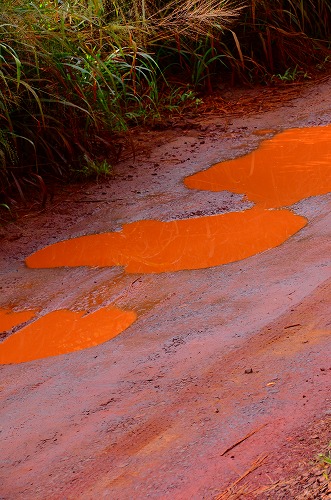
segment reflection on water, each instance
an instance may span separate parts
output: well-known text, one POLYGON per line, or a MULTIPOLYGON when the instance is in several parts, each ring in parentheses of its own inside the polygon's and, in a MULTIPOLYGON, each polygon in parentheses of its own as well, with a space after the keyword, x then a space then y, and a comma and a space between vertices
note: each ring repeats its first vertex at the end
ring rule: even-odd
POLYGON ((271 211, 256 207, 246 211, 167 222, 148 220, 125 225, 120 232, 92 235, 65 241, 49 246, 27 258, 27 266, 40 268, 66 266, 125 266, 126 273, 157 273, 187 269, 195 269, 211 267, 243 259, 282 243, 306 224, 306 219, 286 210, 271 211))
POLYGON ((0 344, 0 364, 18 363, 71 352, 98 345, 107 341, 116 336, 131 325, 136 320, 136 314, 131 311, 124 311, 114 307, 107 307, 86 315, 84 311, 76 312, 65 310, 60 310, 49 313, 23 328, 0 344))
POLYGON ((328 193, 331 189, 331 126, 288 130, 266 141, 255 151, 243 157, 219 163, 208 169, 186 178, 184 182, 187 187, 200 190, 219 191, 226 190, 240 194, 245 194, 248 199, 266 208, 272 208, 289 206, 304 198, 328 193))
POLYGON ((4 332, 10 329, 31 319, 35 315, 36 311, 28 311, 14 312, 10 310, 6 309, 0 309, 0 332, 4 332))

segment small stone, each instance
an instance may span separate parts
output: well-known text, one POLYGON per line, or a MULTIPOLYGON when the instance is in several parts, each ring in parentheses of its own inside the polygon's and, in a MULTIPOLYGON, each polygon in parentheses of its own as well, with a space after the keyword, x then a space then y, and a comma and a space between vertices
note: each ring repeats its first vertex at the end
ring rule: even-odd
POLYGON ((253 373, 253 369, 252 368, 248 368, 244 370, 246 371, 243 373, 248 374, 249 374, 253 373))

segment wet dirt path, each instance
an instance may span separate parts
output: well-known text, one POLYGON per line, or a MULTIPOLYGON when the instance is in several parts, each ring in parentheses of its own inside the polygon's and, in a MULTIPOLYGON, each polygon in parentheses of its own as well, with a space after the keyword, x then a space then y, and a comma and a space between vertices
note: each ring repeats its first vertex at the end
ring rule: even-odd
POLYGON ((219 118, 202 124, 200 128, 175 133, 167 143, 153 149, 148 160, 138 159, 136 168, 124 163, 117 167, 117 177, 110 182, 88 187, 67 202, 63 200, 37 219, 29 219, 8 228, 2 239, 0 309, 35 310, 42 316, 58 310, 85 311, 91 315, 103 308, 112 306, 137 313, 137 320, 126 330, 108 342, 92 348, 64 355, 1 367, 2 421, 1 496, 6 499, 71 498, 213 498, 241 475, 260 457, 265 461, 250 477, 252 484, 263 486, 285 474, 290 442, 313 422, 329 415, 330 402, 330 195, 317 196, 298 202, 294 213, 310 222, 280 246, 243 260, 205 269, 146 274, 139 270, 124 275, 122 268, 89 268, 29 269, 24 266, 24 258, 47 245, 73 237, 118 230, 125 224, 152 217, 167 222, 249 209, 252 205, 238 194, 227 192, 193 191, 184 186, 183 179, 215 163, 252 151, 261 140, 256 130, 331 124, 331 100, 326 82, 283 108, 225 124, 219 118), (231 450, 226 450, 250 433, 254 433, 231 450))

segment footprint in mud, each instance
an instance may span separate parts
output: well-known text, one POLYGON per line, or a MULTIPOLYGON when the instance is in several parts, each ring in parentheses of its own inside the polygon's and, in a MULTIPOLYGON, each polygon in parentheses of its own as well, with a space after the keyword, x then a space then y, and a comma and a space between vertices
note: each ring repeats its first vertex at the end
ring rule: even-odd
MULTIPOLYGON (((136 314, 132 311, 126 311, 113 307, 106 307, 89 314, 84 311, 75 312, 67 310, 57 310, 42 316, 13 334, 0 344, 0 364, 20 363, 46 357, 77 351, 101 344, 115 337, 132 324, 136 319, 136 314)), ((24 311, 16 313, 6 310, 0 310, 0 330, 6 330, 27 321, 35 316, 35 311, 24 311)))
MULTIPOLYGON (((36 252, 25 260, 29 268, 49 268, 67 266, 124 266, 127 273, 156 273, 205 268, 240 260, 267 250, 281 244, 306 225, 307 220, 282 207, 288 207, 300 200, 312 196, 325 194, 331 190, 331 126, 303 129, 287 130, 263 142, 257 150, 243 157, 220 163, 206 170, 186 178, 184 182, 187 187, 193 189, 217 191, 225 190, 244 195, 256 205, 252 208, 244 211, 167 222, 144 220, 124 225, 122 231, 81 237, 57 243, 36 252)), ((105 308, 84 316, 84 312, 56 311, 37 320, 10 337, 0 345, 0 363, 19 362, 74 351, 102 343, 117 335, 129 326, 136 318, 135 313, 122 311, 114 308, 105 308)), ((28 320, 23 315, 17 322, 28 320)), ((0 316, 0 326, 4 319, 0 316)))

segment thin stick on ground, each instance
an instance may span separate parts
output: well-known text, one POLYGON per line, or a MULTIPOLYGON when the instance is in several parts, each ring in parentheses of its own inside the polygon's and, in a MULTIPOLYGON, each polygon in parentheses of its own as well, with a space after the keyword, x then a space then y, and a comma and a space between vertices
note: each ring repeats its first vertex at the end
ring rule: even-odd
POLYGON ((259 427, 259 428, 252 431, 242 438, 226 449, 221 455, 222 456, 223 456, 230 451, 247 439, 256 433, 268 424, 263 424, 263 425, 259 427))

